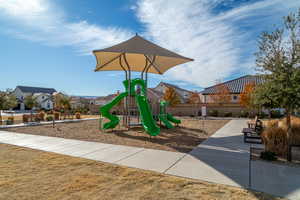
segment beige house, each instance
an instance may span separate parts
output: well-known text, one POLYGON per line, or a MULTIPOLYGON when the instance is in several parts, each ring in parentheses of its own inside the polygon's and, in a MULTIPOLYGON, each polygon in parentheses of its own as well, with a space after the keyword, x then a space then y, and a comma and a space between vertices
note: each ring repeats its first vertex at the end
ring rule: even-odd
POLYGON ((257 85, 263 83, 263 79, 259 76, 255 75, 247 75, 238 78, 214 85, 210 87, 206 88, 199 94, 203 105, 207 107, 208 114, 213 111, 217 111, 219 114, 219 116, 225 115, 226 113, 230 113, 234 116, 240 116, 242 112, 247 112, 248 110, 244 107, 240 105, 240 96, 244 89, 247 84, 253 84, 257 85), (225 97, 226 95, 226 102, 220 101, 220 98, 216 98, 220 93, 225 97), (223 93, 219 91, 221 87, 221 90, 227 90, 223 93))
POLYGON ((152 88, 154 90, 163 94, 165 93, 168 88, 173 88, 178 95, 180 99, 181 103, 187 103, 190 97, 193 93, 193 92, 179 87, 175 85, 168 83, 164 82, 160 82, 156 87, 152 88))
POLYGON ((264 81, 263 80, 260 76, 252 75, 247 75, 231 80, 218 84, 212 86, 204 89, 204 90, 200 92, 200 97, 202 102, 206 104, 214 103, 218 103, 214 97, 215 96, 219 95, 220 91, 219 90, 223 88, 227 90, 226 93, 229 95, 228 102, 225 103, 238 104, 239 104, 240 96, 240 94, 244 91, 244 87, 248 84, 256 84, 254 85, 260 84, 264 81))

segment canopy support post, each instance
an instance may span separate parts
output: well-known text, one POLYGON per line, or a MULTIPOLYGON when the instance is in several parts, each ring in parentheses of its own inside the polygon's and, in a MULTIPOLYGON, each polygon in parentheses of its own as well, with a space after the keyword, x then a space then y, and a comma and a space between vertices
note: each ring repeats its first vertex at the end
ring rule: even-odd
MULTIPOLYGON (((128 127, 128 99, 126 96, 124 104, 125 104, 124 108, 125 107, 123 115, 126 117, 123 117, 123 124, 127 125, 125 126, 128 127)), ((125 78, 127 82, 128 80, 128 73, 124 66, 123 67, 122 60, 122 55, 124 54, 120 55, 119 59, 119 63, 121 67, 125 73, 125 78)))
POLYGON ((125 62, 128 69, 128 97, 127 104, 128 102, 127 107, 127 126, 130 127, 131 117, 131 113, 130 109, 132 105, 130 104, 132 104, 131 97, 131 69, 126 57, 126 55, 127 54, 123 53, 123 57, 125 62))

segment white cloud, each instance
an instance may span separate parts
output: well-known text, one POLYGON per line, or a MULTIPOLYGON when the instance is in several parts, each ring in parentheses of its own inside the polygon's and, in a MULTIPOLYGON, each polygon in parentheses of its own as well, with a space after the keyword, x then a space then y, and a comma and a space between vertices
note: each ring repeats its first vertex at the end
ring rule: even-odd
POLYGON ((96 25, 90 24, 86 21, 68 22, 63 10, 56 5, 47 0, 0 0, 0 20, 2 19, 9 20, 14 25, 7 25, 7 32, 23 39, 27 39, 44 43, 48 45, 60 46, 64 45, 73 47, 81 53, 90 53, 94 49, 109 46, 127 39, 132 35, 129 31, 118 27, 103 27, 96 25))
POLYGON ((178 0, 139 0, 135 9, 138 17, 145 27, 146 35, 162 46, 178 52, 185 56, 195 58, 194 62, 176 67, 166 73, 166 77, 171 80, 179 80, 188 82, 199 86, 206 87, 211 85, 218 79, 222 79, 227 78, 234 73, 239 72, 249 73, 249 66, 254 65, 253 51, 256 38, 250 37, 252 32, 258 30, 251 30, 251 26, 254 29, 280 14, 286 15, 287 11, 300 3, 292 0, 286 0, 283 4, 281 0, 267 0, 250 4, 245 4, 241 6, 222 13, 217 13, 214 9, 220 4, 226 2, 221 0, 190 0, 186 1, 178 0), (239 28, 243 26, 250 26, 250 33, 239 28))
MULTIPOLYGON (((167 72, 163 79, 178 80, 182 85, 182 81, 202 87, 210 86, 215 80, 228 78, 235 73, 250 73, 249 70, 254 64, 253 52, 255 47, 255 40, 254 33, 264 30, 266 26, 272 24, 275 18, 279 19, 290 10, 300 5, 300 1, 290 0, 264 0, 254 3, 248 3, 219 13, 214 9, 221 4, 235 4, 236 1, 218 0, 138 0, 137 4, 129 6, 137 13, 138 19, 143 23, 145 30, 143 34, 146 38, 150 39, 162 46, 180 53, 185 56, 195 58, 194 62, 176 67, 167 72)), ((81 53, 86 54, 95 49, 112 45, 129 38, 132 34, 130 30, 115 26, 107 27, 91 24, 85 21, 70 22, 63 9, 49 0, 0 0, 0 21, 7 22, 2 24, 2 30, 21 38, 35 41, 54 46, 70 46, 81 53)))

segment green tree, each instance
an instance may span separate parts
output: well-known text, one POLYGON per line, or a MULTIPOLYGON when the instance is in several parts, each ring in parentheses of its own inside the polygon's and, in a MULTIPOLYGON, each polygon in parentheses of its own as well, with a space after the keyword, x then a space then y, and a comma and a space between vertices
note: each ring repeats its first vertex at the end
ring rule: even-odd
POLYGON ((1 91, 0 92, 0 124, 2 124, 2 110, 4 110, 6 105, 5 106, 6 102, 6 96, 5 92, 1 91))
POLYGON ((259 50, 256 54, 256 62, 258 71, 262 72, 265 80, 264 86, 260 87, 257 91, 256 97, 262 98, 256 101, 263 105, 267 105, 271 107, 277 106, 285 109, 286 114, 287 134, 287 138, 289 142, 291 127, 291 116, 294 110, 300 107, 300 70, 299 66, 300 62, 300 8, 297 14, 291 14, 284 18, 284 24, 283 28, 278 28, 272 32, 263 32, 259 39, 259 50))
POLYGON ((0 121, 2 124, 2 110, 6 110, 15 108, 16 107, 18 103, 16 98, 12 93, 11 95, 11 90, 7 89, 4 93, 4 91, 0 91, 0 121))
POLYGON ((25 106, 31 110, 31 122, 32 120, 32 116, 33 108, 38 107, 38 105, 37 98, 32 95, 28 95, 30 96, 26 96, 24 100, 24 102, 25 106))
POLYGON ((37 98, 32 95, 29 95, 25 97, 24 102, 25 106, 31 110, 36 107, 38 107, 38 105, 37 98))
POLYGON ((15 96, 16 95, 10 94, 6 94, 6 100, 5 105, 6 109, 11 109, 15 108, 18 104, 17 99, 15 96))
POLYGON ((64 120, 66 117, 66 112, 68 112, 71 108, 71 99, 70 97, 66 95, 62 95, 59 101, 59 104, 64 114, 64 120))

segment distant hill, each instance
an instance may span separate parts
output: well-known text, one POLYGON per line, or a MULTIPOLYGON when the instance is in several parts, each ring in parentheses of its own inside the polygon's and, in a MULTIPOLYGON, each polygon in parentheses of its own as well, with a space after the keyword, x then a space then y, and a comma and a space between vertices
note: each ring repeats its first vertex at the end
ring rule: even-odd
POLYGON ((102 96, 82 96, 76 95, 72 95, 73 97, 77 97, 89 99, 95 99, 100 97, 102 96))

